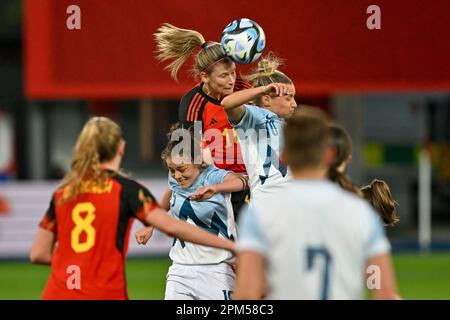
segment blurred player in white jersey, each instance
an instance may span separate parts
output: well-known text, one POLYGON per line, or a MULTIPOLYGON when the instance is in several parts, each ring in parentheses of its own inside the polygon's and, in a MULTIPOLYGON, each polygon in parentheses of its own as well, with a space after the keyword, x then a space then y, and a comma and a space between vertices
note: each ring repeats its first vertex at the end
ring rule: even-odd
MULTIPOLYGON (((236 192, 248 189, 247 180, 240 174, 217 168, 212 164, 208 165, 203 163, 201 154, 195 154, 195 143, 188 130, 174 127, 170 134, 174 134, 175 130, 183 134, 183 139, 187 139, 188 144, 183 140, 184 149, 179 149, 180 143, 177 138, 169 142, 162 156, 169 170, 169 186, 172 191, 170 201, 170 212, 175 218, 186 221, 210 232, 221 238, 229 239, 234 241, 236 237, 236 229, 231 201, 231 192, 236 192), (187 148, 191 149, 190 153, 184 152, 187 148)), ((175 238, 169 255, 173 263, 168 272, 167 276, 165 296, 165 300, 230 300, 234 288, 235 276, 233 268, 235 258, 230 251, 212 248, 195 244, 175 238)), ((139 243, 145 244, 150 235, 149 229, 142 229, 136 236, 139 243)))
POLYGON ((334 158, 333 150, 329 146, 330 131, 325 121, 319 118, 304 116, 293 116, 284 127, 285 141, 284 159, 292 171, 294 181, 289 186, 250 205, 249 210, 243 214, 241 218, 237 278, 235 299, 257 299, 264 296, 270 299, 364 299, 366 279, 376 288, 371 291, 375 298, 382 299, 397 298, 394 275, 391 265, 390 245, 385 235, 381 220, 366 201, 344 190, 326 178, 327 171, 334 158))

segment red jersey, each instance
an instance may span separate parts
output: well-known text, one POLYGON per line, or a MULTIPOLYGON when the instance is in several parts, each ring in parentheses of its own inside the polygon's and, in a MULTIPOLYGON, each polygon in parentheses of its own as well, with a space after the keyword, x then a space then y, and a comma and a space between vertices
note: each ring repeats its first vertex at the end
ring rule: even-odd
MULTIPOLYGON (((202 122, 202 132, 204 133, 211 129, 217 129, 222 135, 221 147, 218 148, 213 146, 211 149, 214 163, 219 168, 235 172, 246 172, 245 166, 242 157, 236 132, 229 122, 228 117, 219 100, 207 96, 202 89, 203 84, 200 84, 187 93, 181 100, 179 108, 179 121, 186 127, 193 126, 196 121, 202 122)), ((242 80, 236 79, 235 88, 240 89, 251 87, 242 80)), ((214 139, 209 140, 206 137, 205 141, 206 145, 214 141, 214 139)))
POLYGON ((96 187, 82 183, 81 192, 73 199, 61 203, 65 188, 61 188, 54 193, 49 208, 39 226, 55 233, 57 244, 51 263, 51 273, 42 297, 44 299, 128 299, 125 275, 125 262, 131 225, 135 217, 145 224, 145 217, 158 205, 151 193, 144 187, 132 180, 118 175, 110 171, 111 175, 104 187, 96 187))

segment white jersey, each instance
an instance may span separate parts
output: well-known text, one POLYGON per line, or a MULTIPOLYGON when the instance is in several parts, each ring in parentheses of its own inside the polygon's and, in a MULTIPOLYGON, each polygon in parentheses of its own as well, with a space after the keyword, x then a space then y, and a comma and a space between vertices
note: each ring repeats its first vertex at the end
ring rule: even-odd
MULTIPOLYGON (((233 240, 236 238, 236 229, 232 207, 229 193, 219 193, 204 201, 190 201, 189 196, 197 191, 200 187, 222 183, 229 171, 219 169, 212 165, 202 171, 191 187, 184 189, 179 186, 173 177, 169 173, 169 186, 172 191, 170 202, 170 212, 176 218, 204 229, 220 237, 227 238, 233 240)), ((234 262, 233 254, 227 250, 214 248, 196 244, 174 238, 174 242, 169 254, 172 261, 181 264, 215 264, 223 262, 234 262)))
POLYGON ((245 105, 245 113, 242 119, 238 123, 233 125, 235 127, 241 150, 242 155, 249 177, 250 195, 251 193, 250 202, 256 201, 260 198, 264 198, 266 194, 274 192, 290 181, 291 177, 289 170, 280 161, 280 151, 283 145, 283 132, 284 120, 280 118, 274 113, 266 109, 251 105, 245 105))
POLYGON ((242 214, 240 225, 240 239, 237 245, 240 251, 255 251, 263 255, 267 260, 266 275, 269 299, 364 299, 364 289, 366 273, 366 262, 373 257, 390 251, 390 245, 385 235, 381 220, 367 202, 326 180, 296 180, 291 183, 290 187, 250 205, 248 211, 242 214))

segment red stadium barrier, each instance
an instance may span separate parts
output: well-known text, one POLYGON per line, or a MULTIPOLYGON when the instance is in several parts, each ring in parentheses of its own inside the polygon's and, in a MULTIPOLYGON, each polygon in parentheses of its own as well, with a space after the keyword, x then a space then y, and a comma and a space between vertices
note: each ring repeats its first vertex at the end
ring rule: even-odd
POLYGON ((245 16, 256 21, 264 28, 267 38, 266 50, 272 50, 286 60, 286 68, 302 94, 326 94, 338 91, 398 90, 450 90, 450 49, 448 19, 450 0, 421 1, 397 0, 380 0, 375 3, 381 8, 381 30, 369 30, 365 24, 370 15, 365 12, 372 1, 358 0, 314 0, 221 2, 198 0, 187 1, 175 0, 160 2, 144 0, 76 0, 81 12, 81 29, 69 30, 66 25, 67 9, 75 1, 63 0, 25 0, 25 86, 27 98, 37 99, 76 98, 111 98, 178 97, 192 86, 193 81, 182 71, 181 82, 177 85, 154 57, 155 44, 152 35, 161 23, 168 22, 180 27, 198 30, 209 40, 219 40, 222 29, 232 20, 245 16))

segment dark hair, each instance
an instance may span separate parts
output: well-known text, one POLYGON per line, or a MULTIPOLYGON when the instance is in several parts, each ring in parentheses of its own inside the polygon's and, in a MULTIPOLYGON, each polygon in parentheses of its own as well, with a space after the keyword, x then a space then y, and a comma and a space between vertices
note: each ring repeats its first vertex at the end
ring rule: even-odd
POLYGON ((386 182, 382 181, 383 180, 374 179, 370 184, 361 188, 363 194, 365 199, 369 201, 374 208, 378 211, 382 218, 384 223, 389 226, 393 226, 400 221, 396 211, 397 202, 393 198, 390 191, 389 187, 386 182))
POLYGON ((336 158, 333 164, 330 166, 328 176, 331 181, 335 182, 339 185, 344 189, 354 193, 363 198, 363 194, 359 188, 353 184, 353 182, 349 179, 347 175, 339 171, 338 168, 345 162, 346 162, 351 154, 351 140, 346 130, 338 125, 336 124, 329 124, 330 138, 330 142, 331 146, 335 149, 336 154, 336 158))
POLYGON ((161 155, 162 160, 165 162, 168 158, 172 158, 175 147, 182 145, 179 150, 177 155, 183 157, 189 156, 190 163, 194 164, 198 164, 202 166, 202 157, 200 147, 200 141, 196 139, 193 131, 193 127, 184 128, 180 123, 175 123, 177 124, 172 125, 167 136, 167 144, 161 155), (186 155, 185 148, 189 148, 190 153, 186 155))

